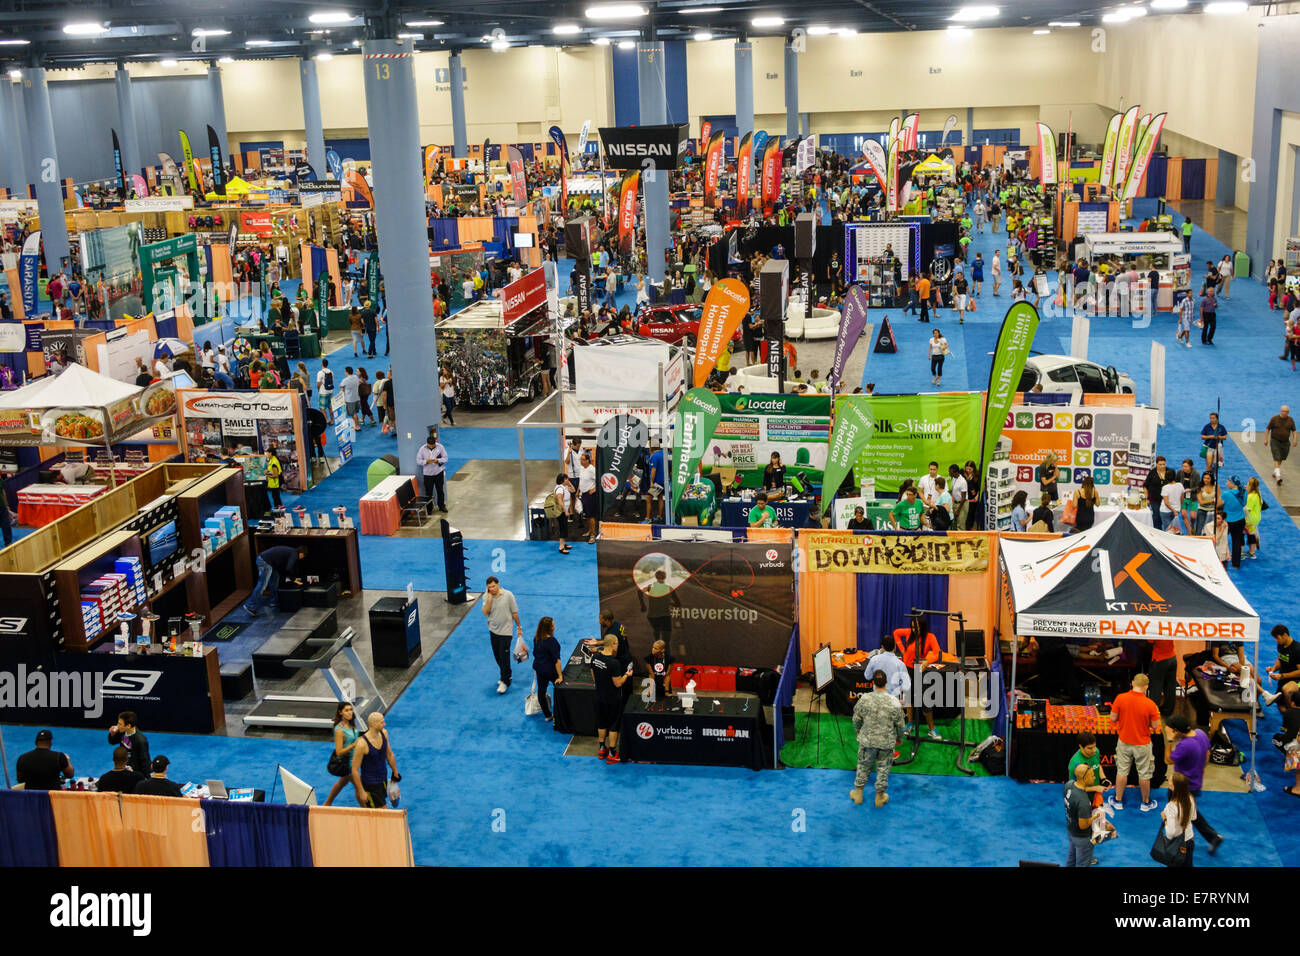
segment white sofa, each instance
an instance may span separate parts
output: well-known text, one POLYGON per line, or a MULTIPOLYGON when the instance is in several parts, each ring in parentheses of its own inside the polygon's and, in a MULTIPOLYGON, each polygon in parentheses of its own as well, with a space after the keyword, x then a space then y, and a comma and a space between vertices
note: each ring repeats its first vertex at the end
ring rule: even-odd
POLYGON ((805 309, 802 303, 794 299, 787 308, 785 332, 787 336, 793 339, 825 339, 836 338, 839 332, 841 313, 837 310, 814 306, 811 317, 805 317, 805 309))

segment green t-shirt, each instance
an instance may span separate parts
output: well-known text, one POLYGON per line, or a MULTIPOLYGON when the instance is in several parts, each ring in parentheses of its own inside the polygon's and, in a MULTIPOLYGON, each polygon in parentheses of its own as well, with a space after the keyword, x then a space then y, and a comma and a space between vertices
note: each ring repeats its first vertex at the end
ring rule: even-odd
POLYGON ((1094 776, 1093 785, 1100 785, 1102 779, 1100 751, 1096 751, 1090 759, 1086 757, 1077 749, 1069 763, 1067 770, 1067 782, 1074 780, 1076 767, 1081 763, 1087 763, 1092 767, 1094 776))
POLYGON ((756 506, 750 509, 748 521, 750 526, 767 528, 777 526, 775 511, 769 506, 760 507, 756 506))
POLYGON ((1188 236, 1192 234, 1193 230, 1193 226, 1191 222, 1185 220, 1182 226, 1182 233, 1184 236, 1188 236))
POLYGON ((917 530, 921 528, 921 517, 924 512, 924 505, 918 500, 911 501, 901 500, 892 508, 892 513, 900 528, 907 530, 917 530))
POLYGON ((972 227, 973 223, 970 217, 967 216, 961 219, 960 223, 963 228, 969 231, 972 227))

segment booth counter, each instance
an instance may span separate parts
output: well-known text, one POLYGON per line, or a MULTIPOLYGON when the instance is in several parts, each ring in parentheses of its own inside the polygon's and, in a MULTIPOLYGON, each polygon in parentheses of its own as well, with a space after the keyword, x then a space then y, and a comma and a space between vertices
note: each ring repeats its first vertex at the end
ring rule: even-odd
MULTIPOLYGON (((1190 255, 1184 252, 1181 239, 1171 233, 1107 233, 1086 233, 1080 253, 1090 267, 1104 263, 1112 266, 1112 273, 1132 262, 1140 276, 1136 289, 1127 289, 1127 299, 1134 302, 1134 295, 1145 296, 1149 291, 1148 273, 1154 268, 1159 274, 1159 286, 1156 292, 1156 311, 1172 311, 1180 298, 1191 291, 1190 255)), ((1123 297, 1116 294, 1111 307, 1123 307, 1123 297)))

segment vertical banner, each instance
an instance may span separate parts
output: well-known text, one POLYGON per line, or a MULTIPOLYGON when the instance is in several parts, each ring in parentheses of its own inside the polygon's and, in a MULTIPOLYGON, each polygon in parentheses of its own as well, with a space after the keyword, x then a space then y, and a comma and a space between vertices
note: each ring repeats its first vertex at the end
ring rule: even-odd
POLYGON ((1108 189, 1112 189, 1115 157, 1115 151, 1118 141, 1119 130, 1123 119, 1122 114, 1116 113, 1111 118, 1108 124, 1103 146, 1102 163, 1099 178, 1100 184, 1108 189))
POLYGON ((700 145, 700 150, 702 154, 707 148, 712 134, 712 123, 709 121, 703 121, 701 126, 700 145))
POLYGON ((605 422, 598 435, 596 468, 598 475, 599 511, 602 517, 609 512, 616 502, 620 492, 648 443, 648 429, 640 418, 629 415, 615 415, 605 422))
POLYGON ((173 190, 183 190, 184 188, 179 168, 172 157, 166 153, 157 153, 164 176, 170 180, 173 190))
POLYGON ((887 158, 884 149, 878 141, 872 139, 864 140, 863 148, 864 157, 876 178, 882 191, 887 190, 887 158))
POLYGON ((562 130, 557 126, 552 126, 547 133, 556 144, 560 154, 561 162, 560 178, 561 196, 561 212, 566 211, 568 206, 568 191, 567 182, 570 175, 570 159, 566 140, 562 130))
POLYGON ((354 169, 350 169, 345 172, 344 181, 354 192, 357 195, 373 208, 374 204, 372 194, 370 189, 364 178, 354 169))
POLYGON ((1090 318, 1081 311, 1075 313, 1072 322, 1072 328, 1070 350, 1069 354, 1074 358, 1086 361, 1087 357, 1090 334, 1090 318))
POLYGON ((1161 113, 1154 117, 1144 132, 1142 138, 1137 147, 1134 158, 1129 170, 1128 180, 1120 197, 1123 201, 1135 198, 1150 161, 1156 148, 1167 114, 1161 113))
POLYGON ((706 297, 700 318, 694 360, 692 385, 697 388, 703 386, 727 344, 733 337, 750 305, 749 291, 742 281, 733 277, 716 282, 706 297))
POLYGON ((381 278, 378 251, 370 253, 366 266, 367 295, 372 305, 377 311, 380 307, 380 300, 379 289, 381 278))
POLYGON ((213 192, 220 196, 224 197, 226 190, 226 180, 223 156, 224 152, 223 145, 219 142, 219 138, 213 127, 210 124, 207 128, 209 149, 209 155, 212 171, 213 192))
POLYGON ((708 142, 706 149, 706 159, 703 188, 704 206, 712 208, 718 205, 717 188, 723 161, 723 135, 720 130, 712 136, 708 142))
MULTIPOLYGON (((437 145, 429 145, 424 148, 424 175, 426 187, 432 183, 436 170, 441 150, 441 147, 437 145)), ((329 161, 329 152, 327 152, 327 166, 332 172, 333 168, 329 161)))
POLYGON ((751 132, 746 132, 740 142, 737 154, 737 218, 747 211, 751 186, 753 164, 752 159, 752 153, 753 137, 751 132))
POLYGON ((886 185, 885 189, 886 201, 886 212, 895 213, 899 212, 898 177, 898 163, 899 143, 895 139, 890 146, 886 167, 886 185))
POLYGON ((721 420, 721 405, 718 396, 706 388, 692 388, 685 393, 678 405, 673 453, 672 506, 675 514, 683 492, 693 479, 699 464, 721 420))
POLYGON ((622 179, 619 196, 618 227, 618 243, 620 254, 625 255, 631 254, 634 243, 639 175, 639 171, 634 170, 628 172, 622 179))
POLYGON ((1114 189, 1122 190, 1127 180, 1127 174, 1132 155, 1134 135, 1136 131, 1139 107, 1134 105, 1126 113, 1121 124, 1118 139, 1116 157, 1114 168, 1114 189))
POLYGON ((332 149, 326 149, 326 166, 331 176, 337 181, 341 181, 343 170, 341 158, 336 150, 332 149))
POLYGON ((891 118, 888 134, 887 149, 892 147, 899 139, 901 120, 896 116, 891 118))
POLYGON ((29 234, 23 245, 19 263, 22 305, 26 316, 36 316, 41 238, 41 231, 37 230, 29 234))
POLYGON ((762 208, 765 214, 770 213, 780 193, 782 164, 782 153, 779 140, 772 138, 767 141, 762 162, 761 197, 762 208))
POLYGON ((591 124, 591 120, 589 119, 584 121, 583 125, 580 132, 578 147, 578 152, 580 156, 585 155, 587 141, 588 141, 591 124))
POLYGON ((947 138, 949 134, 958 125, 958 117, 954 114, 950 114, 946 120, 943 130, 939 147, 942 148, 946 143, 947 138))
POLYGON ((833 389, 838 390, 847 361, 866 328, 868 313, 868 299, 861 286, 856 283, 849 288, 843 303, 841 320, 831 367, 827 377, 833 389))
POLYGON ((148 195, 148 186, 143 176, 138 173, 131 175, 135 198, 146 198, 148 195))
POLYGON ((188 137, 184 130, 177 130, 182 149, 183 162, 191 193, 200 199, 203 193, 195 176, 192 151, 188 137))
POLYGON ((768 377, 778 380, 777 391, 784 391, 784 341, 785 315, 789 291, 789 260, 769 259, 763 266, 759 273, 760 312, 767 349, 768 377))
POLYGON ((996 445, 1016 392, 1039 322, 1039 314, 1033 306, 1025 302, 1019 302, 1012 305, 1007 312, 1000 331, 992 364, 987 392, 983 434, 980 453, 979 474, 983 479, 989 459, 996 445))
POLYGON ((528 202, 528 192, 523 157, 519 149, 514 144, 506 147, 509 164, 513 197, 515 202, 521 207, 528 202))
POLYGON ((592 280, 590 273, 590 258, 585 258, 575 261, 573 270, 575 295, 577 300, 577 310, 580 315, 585 315, 593 310, 592 280))
POLYGON ((123 166, 122 154, 116 129, 111 129, 114 167, 121 186, 122 197, 124 201, 131 196, 131 192, 127 173, 123 166))
POLYGON ((845 477, 849 474, 871 437, 874 426, 872 412, 867 402, 847 401, 842 397, 836 404, 822 486, 823 511, 828 509, 845 477))
POLYGON ((196 199, 201 198, 208 193, 206 179, 200 161, 196 158, 191 161, 190 165, 192 169, 196 192, 196 199))
POLYGON ((919 113, 911 113, 903 120, 901 136, 902 141, 901 150, 906 151, 915 151, 918 147, 919 119, 919 113))
POLYGON ((816 156, 816 135, 807 137, 799 142, 796 153, 796 176, 802 176, 805 171, 814 165, 816 156))
POLYGON ((1052 129, 1046 124, 1039 122, 1037 127, 1040 165, 1040 181, 1043 186, 1054 185, 1058 182, 1056 141, 1052 129))

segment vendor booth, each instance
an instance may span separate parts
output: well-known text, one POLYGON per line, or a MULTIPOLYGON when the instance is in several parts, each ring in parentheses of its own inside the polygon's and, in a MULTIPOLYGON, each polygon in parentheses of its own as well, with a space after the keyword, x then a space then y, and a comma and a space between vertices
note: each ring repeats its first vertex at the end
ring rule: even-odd
POLYGON ((265 460, 271 440, 278 442, 278 453, 282 466, 282 485, 287 491, 302 492, 308 487, 310 473, 306 398, 295 390, 268 390, 253 392, 231 392, 182 389, 177 394, 188 460, 198 462, 239 461, 250 479, 265 475, 265 460))
MULTIPOLYGON (((1218 559, 1213 539, 1170 534, 1145 527, 1123 512, 1081 534, 1058 539, 1033 541, 1006 539, 1001 542, 1000 562, 1014 617, 1007 632, 1037 640, 1037 674, 1040 697, 1021 697, 1017 692, 1020 641, 1010 642, 1012 705, 1007 734, 1011 750, 1009 771, 1023 779, 1063 779, 1070 752, 1075 748, 1074 733, 1085 730, 1097 733, 1103 756, 1113 753, 1117 739, 1109 719, 1108 700, 1128 686, 1121 678, 1105 688, 1106 682, 1088 670, 1112 665, 1132 642, 1173 642, 1178 661, 1213 642, 1252 646, 1254 673, 1258 673, 1259 620, 1218 559), (1081 690, 1083 672, 1096 681, 1097 694, 1081 690), (1056 706, 1046 698, 1049 693, 1071 702, 1056 706)), ((1223 719, 1243 718, 1251 729, 1250 771, 1255 769, 1253 698, 1207 684, 1212 732, 1223 719)))
POLYGON ((1136 290, 1112 286, 1112 300, 1108 305, 1108 312, 1123 315, 1137 310, 1128 304, 1135 301, 1145 302, 1149 286, 1147 276, 1153 269, 1159 273, 1159 284, 1155 299, 1157 311, 1171 311, 1184 296, 1191 293, 1190 255, 1184 251, 1182 240, 1172 233, 1091 233, 1085 234, 1079 253, 1089 266, 1106 264, 1112 275, 1132 265, 1138 272, 1139 278, 1136 290), (1135 290, 1142 300, 1133 299, 1135 290))
POLYGON ((457 383, 457 403, 471 406, 508 406, 543 395, 546 390, 541 378, 547 373, 543 359, 553 324, 545 308, 536 309, 508 324, 504 324, 500 299, 475 303, 436 325, 438 365, 452 373, 457 383))

